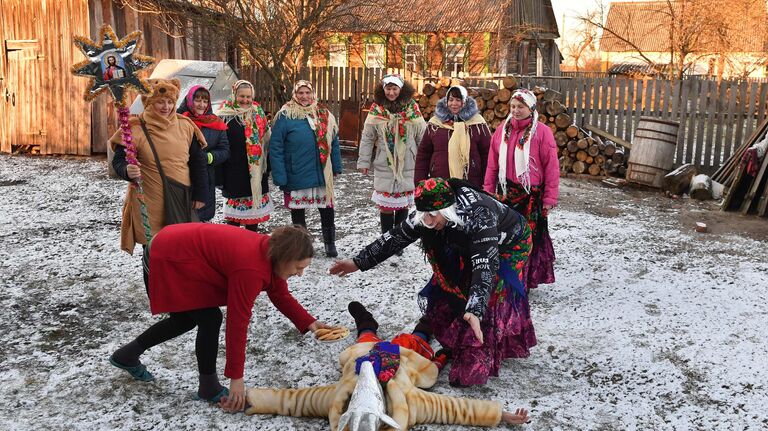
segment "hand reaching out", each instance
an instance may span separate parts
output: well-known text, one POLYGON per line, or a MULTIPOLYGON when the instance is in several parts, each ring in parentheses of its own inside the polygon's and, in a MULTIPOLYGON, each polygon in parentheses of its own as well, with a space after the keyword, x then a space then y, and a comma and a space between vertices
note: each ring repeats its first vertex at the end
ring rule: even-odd
POLYGON ((353 260, 349 259, 337 261, 333 264, 329 271, 331 275, 337 275, 343 277, 351 273, 355 272, 359 269, 353 260))
POLYGON ((473 331, 476 338, 483 344, 484 340, 480 325, 480 321, 477 316, 468 312, 464 314, 463 318, 470 326, 473 331))
POLYGON ((514 414, 503 410, 502 415, 501 422, 507 424, 511 424, 515 425, 527 423, 529 419, 527 410, 521 408, 517 408, 514 414))

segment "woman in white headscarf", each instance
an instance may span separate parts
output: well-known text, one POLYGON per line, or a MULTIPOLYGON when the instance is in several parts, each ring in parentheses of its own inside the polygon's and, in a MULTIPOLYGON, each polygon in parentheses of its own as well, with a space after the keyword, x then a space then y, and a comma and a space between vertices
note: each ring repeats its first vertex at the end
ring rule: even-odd
POLYGON ((445 96, 437 102, 434 116, 429 120, 425 134, 419 145, 416 162, 415 177, 416 183, 424 179, 437 177, 465 179, 479 188, 483 185, 491 136, 490 130, 485 120, 479 111, 475 99, 469 96, 465 88, 459 85, 450 87, 445 96))
POLYGON ((284 191, 284 205, 291 210, 292 224, 306 226, 305 209, 310 208, 317 208, 320 213, 325 252, 328 257, 336 257, 338 253, 335 246, 334 177, 342 172, 341 156, 338 138, 338 127, 334 116, 327 108, 317 103, 312 84, 304 80, 300 80, 294 86, 292 99, 283 106, 276 116, 270 142, 270 164, 273 182, 284 191))
POLYGON ((374 93, 374 101, 366 119, 360 142, 357 168, 366 176, 372 169, 374 177, 372 200, 379 208, 382 234, 406 219, 409 207, 413 205, 415 184, 414 179, 415 160, 418 147, 427 126, 417 104, 413 99, 415 89, 399 75, 393 74, 384 77, 374 93))
POLYGON ((559 163, 557 155, 557 147, 551 130, 547 127, 540 127, 536 107, 537 97, 528 89, 517 89, 510 98, 510 112, 508 117, 496 130, 492 138, 484 184, 484 189, 526 217, 533 233, 533 247, 527 264, 526 289, 536 288, 541 283, 547 284, 555 282, 553 266, 555 255, 548 229, 548 212, 557 205, 559 190, 559 163))
POLYGON ((220 166, 223 180, 224 216, 227 223, 235 226, 244 225, 248 230, 257 231, 259 223, 267 222, 274 207, 269 197, 268 188, 267 159, 270 130, 266 116, 261 106, 254 99, 255 91, 253 86, 249 81, 241 80, 233 84, 231 96, 225 101, 218 114, 227 125, 227 136, 230 147, 230 158, 220 166))

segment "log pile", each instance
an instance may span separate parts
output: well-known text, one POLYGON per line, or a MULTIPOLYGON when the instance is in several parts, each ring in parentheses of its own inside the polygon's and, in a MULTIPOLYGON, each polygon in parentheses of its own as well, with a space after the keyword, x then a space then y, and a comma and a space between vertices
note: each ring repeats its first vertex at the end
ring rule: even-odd
MULTIPOLYGON (((623 147, 609 140, 604 140, 574 125, 568 108, 563 104, 561 94, 553 90, 537 86, 532 89, 538 100, 537 109, 541 126, 549 127, 553 132, 557 146, 561 172, 565 174, 569 173, 584 174, 598 177, 610 175, 624 177, 629 153, 623 147)), ((469 95, 475 98, 479 110, 493 132, 509 114, 509 101, 513 92, 518 87, 515 77, 507 77, 502 80, 503 87, 498 90, 479 88, 468 88, 469 95)), ((438 101, 445 96, 451 85, 461 85, 461 82, 447 78, 442 78, 434 82, 425 84, 421 93, 415 97, 423 115, 427 121, 433 115, 438 101)))

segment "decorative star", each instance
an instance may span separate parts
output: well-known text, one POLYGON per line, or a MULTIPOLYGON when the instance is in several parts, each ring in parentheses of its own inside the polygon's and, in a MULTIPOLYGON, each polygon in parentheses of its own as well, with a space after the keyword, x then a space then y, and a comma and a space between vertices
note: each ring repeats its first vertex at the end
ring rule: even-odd
POLYGON ((103 25, 100 30, 101 43, 97 43, 83 36, 75 36, 74 42, 87 59, 72 66, 71 70, 74 75, 91 77, 91 85, 85 92, 85 101, 91 101, 101 93, 108 89, 113 96, 118 106, 126 106, 127 88, 130 87, 144 94, 148 94, 152 91, 147 81, 138 76, 137 72, 154 64, 154 58, 141 55, 134 53, 140 44, 142 32, 136 31, 119 40, 110 25, 103 25), (113 65, 109 66, 110 57, 114 59, 113 65))

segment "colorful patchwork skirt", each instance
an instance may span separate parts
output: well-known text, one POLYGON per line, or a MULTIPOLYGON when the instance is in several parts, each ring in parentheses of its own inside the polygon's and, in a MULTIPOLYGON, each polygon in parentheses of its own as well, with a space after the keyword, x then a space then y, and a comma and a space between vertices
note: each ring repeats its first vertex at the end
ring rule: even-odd
POLYGON ((269 218, 274 206, 268 193, 261 196, 260 202, 254 205, 254 201, 251 196, 236 198, 227 198, 224 203, 223 214, 226 221, 235 222, 244 225, 256 224, 266 222, 269 218))
POLYGON ((495 287, 490 296, 487 310, 481 323, 484 340, 481 344, 463 317, 466 301, 440 286, 440 279, 444 280, 446 275, 455 280, 470 280, 470 264, 464 264, 464 258, 447 256, 449 260, 455 260, 456 264, 447 268, 448 274, 435 273, 430 281, 419 294, 424 312, 424 317, 429 323, 436 339, 444 348, 451 349, 452 355, 449 382, 455 386, 484 385, 490 376, 496 377, 504 359, 528 357, 530 348, 536 345, 537 341, 531 318, 527 293, 523 281, 525 264, 531 248, 531 232, 526 229, 524 239, 516 245, 500 248, 500 265, 494 280, 495 287))
POLYGON ((547 216, 543 214, 543 188, 539 186, 532 186, 530 194, 525 191, 521 185, 508 181, 506 194, 496 198, 522 215, 526 218, 533 234, 533 247, 531 251, 526 269, 526 287, 530 289, 537 288, 539 284, 550 284, 555 282, 554 268, 555 254, 552 241, 549 233, 547 216))

